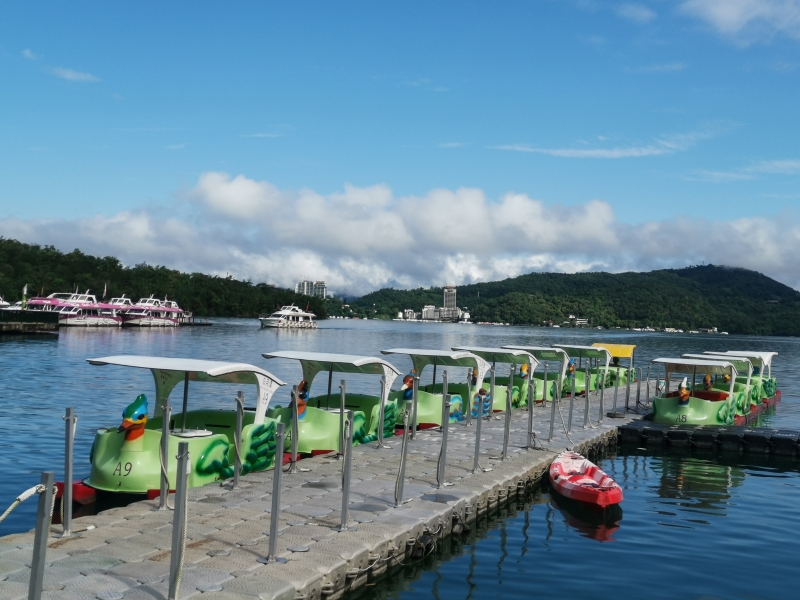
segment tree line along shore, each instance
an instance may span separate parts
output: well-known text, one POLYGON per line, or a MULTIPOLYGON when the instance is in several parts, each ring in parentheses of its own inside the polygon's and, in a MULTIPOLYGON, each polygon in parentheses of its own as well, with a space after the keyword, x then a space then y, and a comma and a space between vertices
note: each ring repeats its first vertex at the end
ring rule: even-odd
MULTIPOLYGON (((800 336, 800 292, 760 273, 746 269, 711 265, 614 274, 601 272, 569 274, 532 273, 499 281, 458 286, 458 305, 468 309, 473 321, 531 325, 563 324, 571 316, 587 320, 590 327, 621 328, 669 327, 686 330, 715 327, 733 334, 777 335, 800 336)), ((0 295, 11 303, 21 298, 22 289, 27 283, 30 295, 89 289, 99 297, 105 287, 108 297, 126 295, 134 300, 152 295, 177 301, 181 307, 203 317, 254 317, 290 303, 308 309, 322 319, 332 316, 390 319, 405 309, 422 310, 423 305, 441 305, 443 288, 437 287, 402 290, 386 288, 349 300, 305 296, 271 285, 197 273, 183 273, 166 267, 141 264, 126 268, 116 257, 93 257, 76 249, 65 254, 51 246, 32 245, 0 237, 0 295)))

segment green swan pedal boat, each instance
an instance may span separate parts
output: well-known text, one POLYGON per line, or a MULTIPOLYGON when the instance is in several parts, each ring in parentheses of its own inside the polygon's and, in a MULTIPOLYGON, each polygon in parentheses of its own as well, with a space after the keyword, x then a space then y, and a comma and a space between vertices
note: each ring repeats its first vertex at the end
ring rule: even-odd
MULTIPOLYGON (((611 362, 608 368, 606 386, 611 387, 617 385, 616 380, 620 380, 618 384, 621 387, 627 385, 629 381, 635 382, 634 365, 634 354, 636 345, 596 343, 591 346, 607 349, 611 357, 611 362), (620 359, 627 359, 627 365, 620 365, 620 359)), ((592 373, 599 373, 601 367, 597 366, 592 369, 592 373)))
MULTIPOLYGON (((490 374, 494 373, 489 382, 489 394, 492 399, 492 408, 494 412, 502 412, 506 411, 507 391, 510 385, 512 396, 512 407, 519 407, 526 406, 528 391, 527 379, 539 363, 533 355, 524 350, 487 347, 464 347, 451 348, 455 351, 466 351, 478 356, 491 365, 490 374), (497 364, 509 365, 509 377, 497 376, 497 364)), ((477 416, 477 411, 473 410, 474 416, 477 416)), ((475 381, 483 381, 481 378, 475 381)), ((482 387, 486 388, 485 382, 482 387)))
POLYGON ((714 360, 710 359, 682 358, 658 358, 650 362, 658 369, 663 365, 665 386, 662 396, 653 399, 653 421, 661 424, 718 425, 737 425, 737 409, 742 418, 745 409, 749 414, 749 394, 743 392, 735 393, 736 378, 739 373, 731 360, 714 360), (702 377, 707 374, 711 376, 727 376, 729 380, 727 391, 698 389, 696 383, 698 374, 702 377), (680 390, 670 391, 670 384, 674 374, 684 375, 687 383, 683 398, 680 390))
MULTIPOLYGON (((298 400, 298 453, 311 455, 333 452, 341 453, 346 411, 354 411, 353 437, 354 445, 367 443, 378 440, 378 428, 380 427, 384 438, 393 436, 398 412, 397 401, 388 397, 393 382, 400 373, 393 365, 380 358, 340 354, 293 351, 278 351, 261 354, 266 359, 282 358, 299 361, 302 371, 304 391, 298 388, 298 395, 306 395, 298 400), (380 394, 370 395, 347 392, 345 380, 341 381, 340 391, 332 392, 333 373, 380 375, 380 394), (306 396, 319 373, 327 373, 327 393, 314 397, 306 396)), ((291 449, 291 429, 294 407, 291 405, 269 409, 268 416, 287 425, 286 449, 291 449)))
POLYGON ((274 391, 285 384, 269 372, 249 364, 189 359, 142 356, 111 356, 87 360, 92 365, 111 365, 151 370, 155 384, 155 397, 151 399, 142 394, 124 410, 122 425, 98 430, 90 452, 91 474, 83 483, 99 491, 146 494, 152 499, 161 493, 162 459, 170 482, 176 481, 177 467, 176 456, 179 442, 188 442, 191 460, 188 481, 190 488, 233 477, 235 458, 234 440, 236 419, 235 405, 232 398, 230 409, 188 409, 189 382, 234 384, 238 387, 255 386, 255 406, 244 410, 242 437, 242 474, 274 467, 276 448, 276 421, 265 416, 274 391), (183 383, 183 406, 181 412, 173 412, 168 424, 167 447, 162 450, 163 409, 175 387, 183 383), (152 407, 152 417, 147 414, 152 407))
POLYGON ((779 354, 776 352, 754 351, 737 351, 718 352, 703 352, 711 358, 717 357, 724 360, 725 359, 741 357, 750 360, 753 364, 753 373, 752 378, 755 394, 759 397, 761 402, 765 401, 769 404, 774 404, 780 401, 781 393, 777 386, 777 379, 771 376, 771 369, 772 359, 779 354))
MULTIPOLYGON (((514 350, 521 350, 529 353, 545 368, 532 373, 531 378, 534 384, 533 396, 535 402, 542 403, 555 398, 556 391, 561 389, 570 358, 563 349, 552 347, 507 345, 502 348, 514 350), (558 367, 551 370, 548 368, 550 363, 557 363, 558 367)), ((524 380, 515 377, 515 385, 523 384, 524 380)), ((528 393, 526 388, 525 402, 529 403, 528 393)))
POLYGON ((587 388, 586 368, 589 372, 588 391, 595 391, 603 387, 609 387, 611 380, 609 374, 610 365, 612 360, 612 355, 605 347, 556 344, 552 347, 561 349, 568 355, 569 359, 566 376, 562 381, 562 398, 574 392, 576 395, 585 393, 587 388))
POLYGON ((404 379, 412 378, 410 382, 404 381, 403 389, 390 393, 389 398, 396 401, 399 407, 397 414, 397 425, 403 425, 405 410, 409 410, 411 424, 416 422, 418 428, 422 429, 441 426, 443 418, 443 383, 436 384, 436 374, 439 367, 466 367, 468 376, 465 384, 452 382, 448 378, 448 387, 447 392, 450 397, 449 423, 465 420, 464 400, 474 396, 477 391, 471 384, 473 370, 477 369, 477 380, 482 381, 490 365, 479 356, 467 351, 448 351, 398 348, 380 351, 386 355, 406 355, 411 359, 413 371, 404 379), (432 384, 419 386, 419 378, 415 387, 414 377, 420 378, 426 366, 432 366, 432 384), (413 416, 414 396, 415 392, 417 397, 417 416, 413 416))

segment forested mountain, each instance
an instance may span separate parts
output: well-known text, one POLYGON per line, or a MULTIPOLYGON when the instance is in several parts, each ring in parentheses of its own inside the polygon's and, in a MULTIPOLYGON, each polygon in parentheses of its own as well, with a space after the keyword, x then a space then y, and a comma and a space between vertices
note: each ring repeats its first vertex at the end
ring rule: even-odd
POLYGON ((10 302, 20 300, 23 286, 28 285, 29 296, 88 289, 100 299, 107 284, 107 299, 124 294, 134 301, 152 294, 159 298, 167 297, 198 316, 221 316, 254 317, 263 312, 271 312, 282 305, 294 303, 302 308, 307 307, 321 318, 326 318, 326 302, 322 299, 299 295, 290 290, 279 288, 263 283, 259 284, 197 273, 184 273, 161 266, 140 265, 125 267, 114 257, 100 258, 84 254, 78 250, 63 254, 51 246, 28 245, 11 239, 0 238, 0 295, 10 302))
MULTIPOLYGON (((686 329, 713 327, 732 333, 772 335, 800 335, 800 292, 757 272, 739 268, 709 265, 640 273, 587 273, 569 274, 533 273, 501 281, 459 286, 457 290, 457 304, 468 308, 474 321, 495 321, 517 324, 541 324, 550 320, 560 324, 571 315, 589 319, 591 326, 616 327, 672 327, 686 329)), ((398 311, 409 308, 419 311, 425 303, 441 307, 443 300, 442 287, 413 290, 381 289, 350 303, 361 310, 373 307, 375 314, 394 317, 398 311)))

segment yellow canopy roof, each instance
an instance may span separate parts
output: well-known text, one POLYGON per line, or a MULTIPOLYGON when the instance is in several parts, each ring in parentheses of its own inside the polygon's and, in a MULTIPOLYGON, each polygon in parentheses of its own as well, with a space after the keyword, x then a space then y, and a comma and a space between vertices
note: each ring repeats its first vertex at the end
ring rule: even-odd
POLYGON ((597 347, 601 347, 607 349, 611 356, 615 358, 632 358, 636 345, 613 344, 599 343, 593 343, 592 346, 597 347))

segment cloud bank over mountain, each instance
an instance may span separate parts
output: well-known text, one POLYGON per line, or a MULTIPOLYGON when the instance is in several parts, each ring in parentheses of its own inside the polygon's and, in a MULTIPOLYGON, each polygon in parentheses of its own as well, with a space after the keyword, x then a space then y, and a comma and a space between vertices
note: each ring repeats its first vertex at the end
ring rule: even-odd
POLYGON ((210 171, 201 175, 193 188, 177 193, 173 207, 151 207, 75 219, 0 219, 0 235, 30 243, 51 244, 66 252, 76 247, 89 254, 117 256, 127 265, 145 262, 182 270, 212 273, 291 287, 300 278, 323 279, 339 294, 359 295, 386 286, 405 288, 501 279, 533 271, 572 272, 591 270, 617 271, 677 267, 707 262, 755 269, 800 289, 800 225, 794 214, 738 219, 729 221, 681 217, 632 225, 618 222, 610 203, 596 199, 577 206, 550 205, 523 194, 508 193, 494 200, 477 188, 434 189, 422 196, 396 197, 385 184, 368 187, 345 185, 342 191, 325 195, 311 190, 281 190, 269 182, 210 171))

